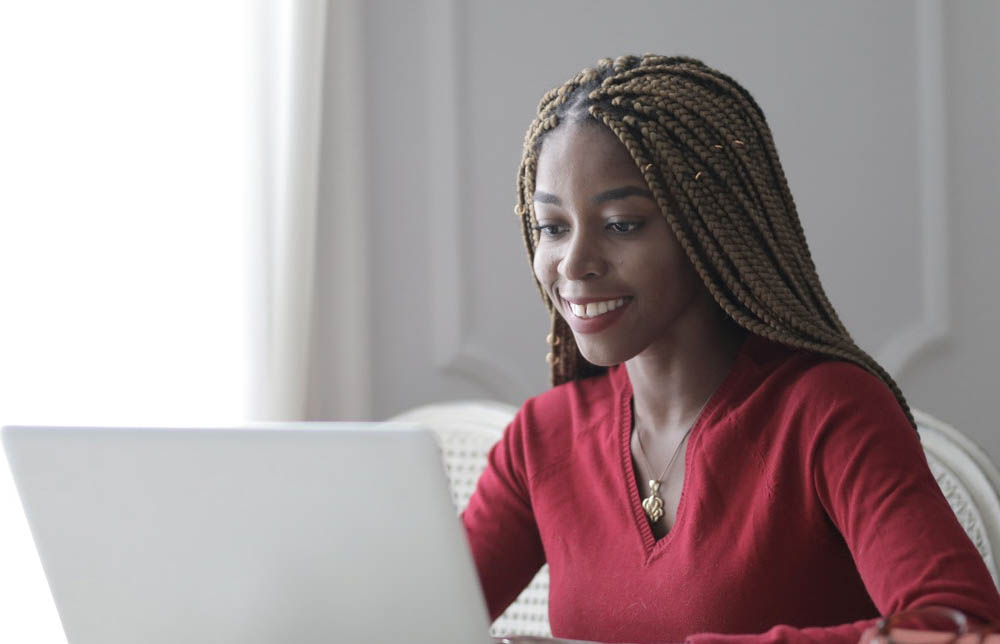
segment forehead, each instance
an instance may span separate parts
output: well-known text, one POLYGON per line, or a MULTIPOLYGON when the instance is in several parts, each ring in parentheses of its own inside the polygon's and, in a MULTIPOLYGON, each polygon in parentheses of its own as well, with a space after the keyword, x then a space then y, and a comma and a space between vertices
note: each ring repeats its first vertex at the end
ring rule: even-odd
POLYGON ((539 155, 535 181, 537 189, 559 194, 558 190, 578 189, 589 186, 595 192, 611 184, 633 184, 645 186, 645 180, 626 148, 606 126, 592 122, 579 124, 573 123, 564 124, 549 132, 542 145, 539 155))

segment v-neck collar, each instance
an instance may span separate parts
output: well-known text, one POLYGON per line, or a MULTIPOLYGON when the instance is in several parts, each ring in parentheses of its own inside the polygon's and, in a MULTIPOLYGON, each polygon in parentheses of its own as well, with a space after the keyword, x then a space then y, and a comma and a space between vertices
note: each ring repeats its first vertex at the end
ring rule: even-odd
POLYGON ((656 539, 642 507, 631 450, 631 434, 633 422, 632 405, 633 390, 624 364, 615 365, 609 372, 616 395, 616 413, 619 454, 625 486, 623 493, 632 512, 634 523, 648 563, 662 554, 673 540, 674 535, 685 528, 690 480, 699 473, 692 470, 693 455, 697 453, 705 425, 717 422, 725 415, 718 414, 725 406, 732 390, 740 375, 746 372, 746 362, 751 359, 750 354, 758 343, 767 341, 749 332, 740 347, 727 375, 703 408, 691 429, 684 457, 685 467, 681 493, 674 522, 669 531, 661 539, 656 539))

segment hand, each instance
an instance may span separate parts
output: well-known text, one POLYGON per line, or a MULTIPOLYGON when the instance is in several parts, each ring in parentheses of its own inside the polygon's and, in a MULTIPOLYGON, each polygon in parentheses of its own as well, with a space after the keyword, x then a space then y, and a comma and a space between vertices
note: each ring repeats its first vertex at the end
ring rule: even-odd
POLYGON ((859 644, 1000 644, 1000 633, 991 633, 984 635, 974 631, 957 638, 954 633, 913 630, 907 629, 895 629, 891 630, 888 638, 879 635, 877 628, 873 626, 864 631, 859 640, 859 644))

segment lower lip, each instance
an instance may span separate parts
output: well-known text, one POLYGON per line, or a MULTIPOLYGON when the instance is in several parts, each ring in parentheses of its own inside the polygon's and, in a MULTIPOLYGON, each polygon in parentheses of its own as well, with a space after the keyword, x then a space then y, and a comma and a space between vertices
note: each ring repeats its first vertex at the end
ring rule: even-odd
POLYGON ((612 311, 590 318, 577 317, 570 309, 566 318, 567 322, 574 332, 584 334, 590 334, 597 333, 606 329, 615 323, 621 316, 625 309, 629 306, 631 299, 627 299, 623 305, 612 311))

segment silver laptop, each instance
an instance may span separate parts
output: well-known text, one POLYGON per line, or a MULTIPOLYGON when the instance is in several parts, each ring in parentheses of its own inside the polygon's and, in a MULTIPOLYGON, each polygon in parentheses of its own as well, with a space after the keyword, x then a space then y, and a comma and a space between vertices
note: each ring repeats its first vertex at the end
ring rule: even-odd
POLYGON ((428 431, 402 425, 354 423, 232 429, 183 429, 4 427, 3 443, 69 644, 164 643, 263 643, 416 642, 453 643, 489 642, 487 614, 473 564, 451 499, 437 446, 428 431))

